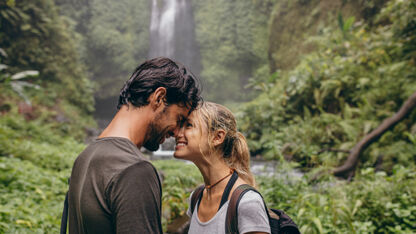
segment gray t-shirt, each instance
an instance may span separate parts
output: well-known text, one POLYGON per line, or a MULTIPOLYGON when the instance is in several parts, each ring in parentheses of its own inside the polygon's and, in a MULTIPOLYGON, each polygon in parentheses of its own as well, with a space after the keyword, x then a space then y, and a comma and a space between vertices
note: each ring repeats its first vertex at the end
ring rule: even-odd
MULTIPOLYGON (((268 217, 261 197, 257 192, 250 191, 245 193, 241 199, 238 208, 238 225, 239 233, 243 234, 249 232, 264 232, 269 233, 271 232, 268 217)), ((196 205, 193 213, 191 213, 190 207, 187 211, 187 215, 192 218, 191 219, 189 231, 189 234, 204 234, 221 233, 225 233, 225 225, 226 215, 228 207, 229 201, 227 201, 220 209, 213 218, 206 222, 200 221, 197 214, 198 212, 198 201, 196 205)))
POLYGON ((153 165, 144 158, 138 148, 129 139, 118 137, 108 137, 95 140, 77 158, 72 169, 70 185, 68 194, 69 214, 69 233, 98 233, 102 234, 123 233, 162 233, 161 218, 161 186, 157 172, 153 165))

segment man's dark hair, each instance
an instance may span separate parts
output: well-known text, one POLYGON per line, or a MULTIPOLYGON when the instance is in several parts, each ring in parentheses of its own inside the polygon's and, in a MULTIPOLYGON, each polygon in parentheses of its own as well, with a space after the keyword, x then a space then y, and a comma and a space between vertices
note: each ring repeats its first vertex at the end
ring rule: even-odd
POLYGON ((122 88, 120 94, 117 109, 119 110, 121 106, 130 103, 137 108, 149 104, 148 98, 157 88, 162 87, 166 88, 167 91, 165 100, 167 104, 183 104, 192 110, 196 108, 202 99, 200 95, 201 91, 200 83, 192 73, 181 64, 175 62, 168 58, 162 57, 151 59, 146 61, 137 67, 132 75, 122 88))

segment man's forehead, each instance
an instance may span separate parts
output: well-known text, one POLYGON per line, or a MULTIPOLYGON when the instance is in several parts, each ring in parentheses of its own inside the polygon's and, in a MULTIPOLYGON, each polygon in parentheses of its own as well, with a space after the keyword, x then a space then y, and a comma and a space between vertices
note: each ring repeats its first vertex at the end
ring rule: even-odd
POLYGON ((190 108, 186 106, 183 105, 173 104, 171 106, 171 111, 172 111, 177 114, 177 115, 181 117, 186 118, 189 116, 190 112, 190 108))

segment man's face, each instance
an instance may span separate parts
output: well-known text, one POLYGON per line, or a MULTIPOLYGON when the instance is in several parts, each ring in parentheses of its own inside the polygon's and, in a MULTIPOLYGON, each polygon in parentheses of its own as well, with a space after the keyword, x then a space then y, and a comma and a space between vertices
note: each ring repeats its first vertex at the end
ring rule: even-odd
POLYGON ((176 135, 179 130, 181 126, 187 118, 190 111, 190 108, 182 106, 176 104, 172 104, 164 107, 164 109, 157 113, 156 117, 149 125, 146 136, 143 146, 147 149, 151 151, 156 151, 159 147, 159 145, 163 143, 166 138, 176 135))

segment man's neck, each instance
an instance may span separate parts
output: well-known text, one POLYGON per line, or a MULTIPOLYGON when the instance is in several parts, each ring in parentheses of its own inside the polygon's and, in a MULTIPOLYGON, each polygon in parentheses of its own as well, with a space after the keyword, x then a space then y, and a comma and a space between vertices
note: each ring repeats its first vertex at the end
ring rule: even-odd
POLYGON ((123 105, 117 113, 110 123, 99 136, 98 138, 109 137, 123 137, 128 139, 131 141, 139 148, 143 145, 144 139, 149 122, 150 118, 148 117, 151 115, 147 107, 136 108, 132 106, 123 105))

